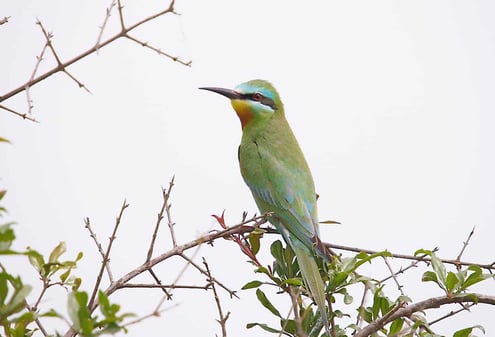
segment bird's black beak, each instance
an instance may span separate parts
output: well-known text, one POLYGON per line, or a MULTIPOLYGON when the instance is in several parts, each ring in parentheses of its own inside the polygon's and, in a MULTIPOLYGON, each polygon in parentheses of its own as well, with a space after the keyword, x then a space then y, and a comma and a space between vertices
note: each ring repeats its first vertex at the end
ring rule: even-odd
POLYGON ((233 90, 229 89, 214 87, 202 87, 198 89, 211 91, 222 95, 230 99, 241 99, 242 97, 242 95, 237 92, 233 90))

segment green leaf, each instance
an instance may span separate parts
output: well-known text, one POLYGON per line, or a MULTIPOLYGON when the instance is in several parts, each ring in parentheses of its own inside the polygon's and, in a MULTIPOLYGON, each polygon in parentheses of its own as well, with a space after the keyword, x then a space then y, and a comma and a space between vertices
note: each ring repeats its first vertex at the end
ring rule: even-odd
POLYGON ((68 308, 69 316, 71 319, 76 330, 81 332, 83 336, 91 336, 93 329, 93 324, 90 313, 87 307, 88 297, 87 292, 79 292, 71 292, 68 297, 68 308))
POLYGON ((431 255, 431 261, 433 269, 437 275, 439 280, 441 284, 446 285, 446 275, 447 275, 445 266, 444 265, 440 259, 433 253, 431 255))
POLYGON ((255 256, 259 251, 260 247, 260 238, 262 235, 258 233, 254 232, 251 232, 248 237, 251 248, 251 250, 255 256))
POLYGON ((66 271, 59 276, 60 279, 62 283, 65 283, 71 272, 71 269, 67 269, 67 271, 66 271))
POLYGON ((459 291, 462 291, 475 284, 485 280, 492 277, 491 275, 487 274, 483 274, 481 268, 478 266, 473 265, 468 267, 468 270, 473 272, 465 279, 465 280, 463 284, 459 287, 459 291))
POLYGON ((269 327, 268 325, 259 323, 248 323, 246 326, 247 329, 249 329, 253 327, 258 326, 264 330, 272 333, 283 334, 283 331, 269 327))
POLYGON ((2 137, 0 137, 0 138, 0 142, 12 143, 7 139, 2 137))
POLYGON ((279 285, 282 286, 287 285, 302 286, 303 284, 302 280, 299 278, 289 278, 285 280, 279 285))
POLYGON ((257 280, 253 280, 253 281, 247 283, 240 289, 244 290, 248 289, 257 288, 263 284, 262 282, 257 280))
POLYGON ((474 328, 476 328, 480 330, 484 333, 485 333, 484 327, 480 325, 476 325, 471 327, 459 330, 458 331, 454 333, 453 337, 467 337, 471 336, 471 333, 474 328))
POLYGON ((447 291, 449 294, 454 290, 456 286, 459 282, 459 280, 456 274, 450 271, 449 271, 447 275, 446 281, 446 285, 447 291))
POLYGON ((257 297, 261 304, 271 312, 278 317, 281 318, 281 316, 279 312, 272 304, 268 299, 265 294, 264 292, 259 289, 257 289, 256 292, 257 297))
POLYGON ((290 320, 282 319, 281 320, 280 324, 282 328, 283 326, 284 331, 285 331, 293 335, 296 335, 297 328, 296 324, 294 320, 290 320))
POLYGON ((424 255, 431 256, 433 253, 433 251, 429 250, 422 249, 418 249, 418 250, 414 252, 414 254, 415 256, 420 255, 424 255))
POLYGON ((39 316, 42 317, 49 317, 64 318, 64 316, 60 314, 56 311, 53 309, 51 309, 46 312, 40 314, 39 316))
POLYGON ((26 254, 30 263, 38 272, 41 276, 43 269, 43 265, 44 267, 45 263, 43 255, 36 251, 29 248, 26 254))
POLYGON ((422 279, 422 281, 425 282, 431 281, 437 283, 437 284, 439 283, 437 278, 437 274, 432 271, 427 271, 423 274, 422 279))
POLYGON ((273 257, 277 260, 282 261, 284 260, 283 248, 282 244, 280 240, 275 240, 277 241, 273 242, 270 248, 271 253, 273 257))
POLYGON ((20 288, 16 289, 16 290, 7 307, 11 309, 13 313, 21 311, 24 308, 25 304, 26 298, 32 290, 32 286, 28 285, 22 285, 20 288))
POLYGON ((388 335, 392 335, 395 334, 401 330, 404 322, 404 319, 400 318, 392 322, 392 323, 389 329, 388 335))
POLYGON ((52 251, 50 254, 48 262, 51 263, 56 263, 61 255, 66 252, 66 246, 65 242, 60 242, 52 251))
POLYGON ((16 238, 14 230, 10 226, 14 223, 8 223, 0 226, 0 252, 5 252, 9 250, 12 244, 12 243, 16 238))

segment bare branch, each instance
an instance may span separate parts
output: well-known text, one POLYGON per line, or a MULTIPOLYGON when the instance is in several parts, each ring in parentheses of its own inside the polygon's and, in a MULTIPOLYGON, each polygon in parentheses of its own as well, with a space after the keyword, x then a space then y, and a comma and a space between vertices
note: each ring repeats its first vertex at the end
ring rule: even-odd
POLYGON ((135 284, 131 283, 127 283, 120 288, 149 288, 170 289, 194 289, 207 290, 211 287, 211 283, 207 283, 207 284, 203 286, 191 285, 165 284, 167 285, 161 284, 157 284, 139 283, 135 284))
POLYGON ((387 257, 383 256, 383 259, 386 265, 389 270, 394 281, 397 286, 398 290, 400 291, 401 295, 404 295, 403 288, 403 287, 399 282, 396 276, 397 275, 393 270, 389 262, 388 261, 387 257))
MULTIPOLYGON (((135 42, 145 46, 174 61, 187 66, 192 66, 190 61, 184 61, 179 58, 166 53, 139 40, 133 37, 129 36, 129 32, 142 25, 166 14, 175 14, 174 9, 174 1, 171 1, 167 8, 145 18, 129 26, 124 26, 123 10, 123 6, 120 0, 118 0, 118 7, 119 17, 121 24, 121 30, 114 35, 103 41, 97 40, 96 44, 73 58, 63 62, 58 56, 51 43, 50 36, 41 24, 40 25, 47 41, 49 42, 48 46, 51 50, 56 60, 57 64, 54 68, 34 78, 29 80, 24 84, 0 96, 0 103, 20 93, 44 80, 49 77, 59 72, 63 72, 76 82, 79 87, 84 89, 89 92, 85 85, 68 72, 67 68, 73 64, 90 55, 96 52, 120 38, 126 37, 135 42)), ((27 117, 27 114, 18 113, 1 105, 1 108, 25 119, 34 120, 27 117)), ((102 34, 103 27, 98 34, 102 34)), ((107 13, 108 16, 108 8, 107 13)))
POLYGON ((171 204, 169 201, 171 191, 174 185, 174 178, 176 177, 173 177, 169 184, 168 190, 165 190, 163 195, 164 199, 164 203, 167 217, 167 221, 170 232, 173 245, 173 247, 177 247, 177 243, 174 228, 175 224, 172 220, 171 213, 171 204))
POLYGON ((110 283, 111 282, 113 282, 113 276, 110 268, 109 261, 105 261, 105 253, 101 244, 98 240, 96 236, 96 235, 92 229, 89 218, 84 219, 85 224, 85 228, 89 231, 90 235, 94 242, 100 255, 105 263, 105 268, 106 268, 110 283))
MULTIPOLYGON (((475 227, 473 227, 466 240, 466 241, 463 242, 463 245, 460 252, 459 253, 456 259, 458 261, 460 261, 464 252, 468 245, 470 240, 474 234, 475 230, 475 227)), ((457 267, 458 271, 460 269, 460 265, 458 265, 457 267)))
MULTIPOLYGON (((442 262, 447 264, 469 266, 477 266, 483 269, 489 270, 493 270, 495 267, 495 262, 488 264, 483 264, 471 262, 453 260, 451 259, 441 259, 442 262)), ((327 243, 324 244, 328 247, 336 249, 341 250, 357 252, 365 252, 369 254, 373 254, 380 253, 380 251, 371 250, 339 245, 327 243)), ((431 262, 431 258, 426 258, 422 256, 417 256, 401 254, 391 253, 391 256, 401 259, 421 261, 427 262, 431 262)))
POLYGON ((226 323, 229 317, 230 313, 231 312, 227 312, 224 316, 223 312, 218 294, 215 286, 215 282, 214 279, 211 274, 208 263, 207 263, 206 259, 203 258, 203 264, 204 264, 207 275, 207 281, 209 286, 210 284, 214 295, 214 297, 219 315, 219 319, 216 321, 220 324, 222 332, 222 337, 227 337, 227 334, 226 323))
POLYGON ((105 29, 109 19, 111 15, 111 13, 113 9, 116 5, 117 4, 116 0, 112 0, 110 6, 106 9, 106 13, 103 24, 100 26, 100 30, 95 44, 97 54, 98 54, 100 42, 102 38, 104 30, 105 29))
POLYGON ((100 270, 98 274, 96 282, 94 286, 91 298, 88 305, 89 309, 93 307, 95 303, 97 293, 99 289, 102 277, 105 267, 109 261, 109 257, 110 253, 113 243, 116 238, 116 234, 119 226, 121 222, 124 210, 130 205, 126 203, 125 199, 120 210, 119 214, 116 219, 115 225, 111 236, 109 239, 109 243, 106 250, 105 255, 101 264, 100 270))
MULTIPOLYGON (((394 274, 387 277, 379 281, 382 283, 393 277, 403 273, 408 270, 412 268, 417 266, 420 262, 424 262, 427 255, 425 254, 423 254, 416 257, 418 257, 418 260, 412 261, 409 266, 408 266, 404 268, 400 268, 399 271, 395 272, 394 274)), ((435 252, 437 251, 437 248, 436 248, 432 251, 435 252)))
MULTIPOLYGON (((63 72, 70 78, 81 88, 85 90, 89 93, 91 93, 89 89, 81 82, 74 77, 71 73, 69 73, 67 69, 63 64, 58 55, 58 54, 53 46, 53 42, 52 41, 53 35, 51 32, 47 32, 43 25, 42 24, 38 19, 37 24, 39 25, 46 40, 46 43, 51 51, 57 63, 58 68, 63 72)), ((34 78, 32 78, 27 82, 29 83, 33 82, 34 78)), ((29 86, 29 84, 26 85, 29 86)))
POLYGON ((142 41, 130 35, 126 34, 126 38, 127 38, 137 43, 146 48, 148 48, 154 51, 160 55, 164 56, 171 59, 172 60, 186 66, 190 66, 192 63, 192 61, 188 61, 186 62, 175 56, 173 56, 165 52, 164 52, 160 49, 152 46, 147 42, 142 41))
MULTIPOLYGON (((49 45, 52 36, 49 34, 47 39, 45 34, 45 44, 44 44, 40 53, 36 58, 36 62, 33 71, 29 80, 28 79, 28 83, 32 81, 34 79, 46 51, 49 45)), ((28 113, 31 114, 32 112, 33 105, 33 101, 30 96, 30 88, 27 84, 25 89, 28 105, 28 113)), ((37 19, 37 24, 41 25, 40 21, 38 20, 37 19)))
MULTIPOLYGON (((156 283, 156 285, 160 287, 162 285, 161 281, 153 270, 150 267, 149 272, 152 276, 156 283)), ((172 295, 163 287, 161 287, 163 291, 165 294, 167 300, 171 300, 172 299, 172 295)))
POLYGON ((9 108, 5 106, 0 104, 0 109, 3 109, 12 113, 24 119, 30 120, 30 121, 38 123, 38 121, 30 116, 29 117, 28 113, 21 113, 9 108))
POLYGON ((460 309, 453 311, 451 311, 443 316, 436 319, 428 323, 430 326, 441 321, 445 319, 453 316, 461 312, 465 311, 469 311, 469 308, 475 305, 477 303, 469 303, 471 304, 467 304, 463 305, 460 309))
POLYGON ((182 253, 181 252, 180 256, 187 261, 191 265, 196 268, 199 272, 206 276, 210 278, 211 282, 215 283, 221 287, 229 293, 231 297, 235 297, 234 296, 238 298, 236 291, 231 290, 225 286, 222 282, 219 281, 215 278, 208 274, 207 270, 206 270, 202 268, 192 260, 184 254, 182 253))
MULTIPOLYGON (((169 211, 168 202, 171 189, 173 185, 173 178, 169 184, 169 188, 167 192, 167 189, 162 188, 163 202, 160 210, 158 214, 157 219, 152 236, 150 244, 147 255, 146 261, 149 262, 151 259, 153 254, 154 246, 157 236, 160 225, 164 217, 165 210, 169 211)), ((172 235, 172 240, 174 244, 174 248, 176 246, 175 237, 173 233, 173 229, 169 225, 172 235)), ((169 220, 171 215, 167 214, 169 218, 169 220)))

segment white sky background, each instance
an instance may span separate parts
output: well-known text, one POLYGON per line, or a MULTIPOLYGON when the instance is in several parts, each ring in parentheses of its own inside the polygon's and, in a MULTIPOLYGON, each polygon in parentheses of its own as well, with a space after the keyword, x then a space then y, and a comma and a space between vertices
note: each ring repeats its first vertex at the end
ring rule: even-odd
MULTIPOLYGON (((17 224, 17 249, 30 245, 46 254, 60 241, 68 242, 68 258, 83 250, 85 257, 76 273, 84 278, 83 288, 89 290, 100 260, 82 220, 89 216, 100 239, 106 242, 124 197, 131 205, 126 212, 111 260, 115 277, 142 263, 161 202, 161 190, 175 174, 176 180, 172 200, 178 240, 185 243, 216 226, 210 215, 225 211, 230 225, 236 224, 244 210, 257 211, 238 171, 237 148, 241 134, 240 125, 226 98, 196 89, 201 86, 231 86, 255 78, 269 79, 280 92, 288 118, 310 163, 319 195, 320 218, 338 220, 342 225, 321 228, 323 241, 351 246, 411 254, 417 249, 440 247, 440 257, 455 258, 473 225, 477 229, 463 259, 484 263, 495 261, 493 245, 495 214, 494 108, 495 72, 495 3, 488 1, 350 2, 178 1, 175 8, 182 16, 164 16, 133 34, 192 64, 190 69, 125 40, 118 41, 68 69, 94 93, 89 95, 61 73, 31 88, 37 125, 0 111, 0 136, 10 139, 13 144, 0 146, 0 171, 4 188, 9 191, 4 203, 17 224)), ((37 16, 54 36, 53 43, 63 61, 73 57, 94 45, 108 3, 50 1, 1 2, 0 17, 11 16, 9 23, 0 27, 0 95, 27 81, 44 41, 35 21, 37 16)), ((176 308, 131 329, 131 335, 165 334, 214 336, 220 332, 212 294, 204 291, 175 291, 176 308)), ((233 290, 258 277, 234 244, 218 242, 214 248, 203 246, 197 256, 207 256, 213 274, 233 290)), ((261 330, 244 330, 246 322, 275 322, 257 302, 253 291, 240 291, 241 300, 230 300, 222 293, 224 310, 233 312, 227 326, 231 335, 252 336, 264 334, 261 330)), ((493 309, 477 307, 442 326, 439 332, 449 334, 463 326, 481 323, 494 334, 493 309)), ((154 308, 161 293, 127 290, 114 297, 126 310, 146 314, 154 308)), ((162 1, 144 2, 124 2, 127 22, 132 23, 166 6, 162 1)), ((419 289, 404 289, 415 301, 442 294, 429 284, 419 289)), ((180 265, 168 264, 158 270, 165 284, 172 281, 180 265)), ((2 104, 21 111, 27 110, 24 93, 2 104)), ((55 307, 64 293, 54 291, 42 304, 55 307)), ((170 248, 165 229, 156 250, 162 252, 170 248)), ((116 12, 104 36, 111 36, 118 28, 116 12)), ((203 283, 203 279, 190 272, 184 281, 203 283)), ((52 57, 43 62, 40 72, 54 67, 52 57)), ((493 283, 472 290, 493 293, 493 283)), ((419 272, 411 283, 419 284, 419 272)), ((28 267, 18 271, 28 274, 28 267)))

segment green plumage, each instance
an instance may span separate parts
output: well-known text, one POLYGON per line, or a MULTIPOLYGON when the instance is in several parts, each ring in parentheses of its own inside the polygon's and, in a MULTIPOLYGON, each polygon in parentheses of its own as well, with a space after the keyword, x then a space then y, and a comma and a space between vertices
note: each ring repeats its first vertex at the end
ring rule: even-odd
POLYGON ((323 258, 325 250, 319 238, 316 196, 313 179, 303 154, 284 115, 283 105, 276 90, 270 83, 260 80, 254 80, 239 85, 233 91, 217 88, 204 88, 221 94, 230 98, 233 106, 240 118, 243 126, 242 140, 239 149, 239 158, 241 173, 252 194, 261 213, 271 212, 275 214, 268 220, 274 225, 294 251, 305 283, 320 311, 328 336, 328 321, 326 313, 324 285, 315 259, 318 252, 323 258))

